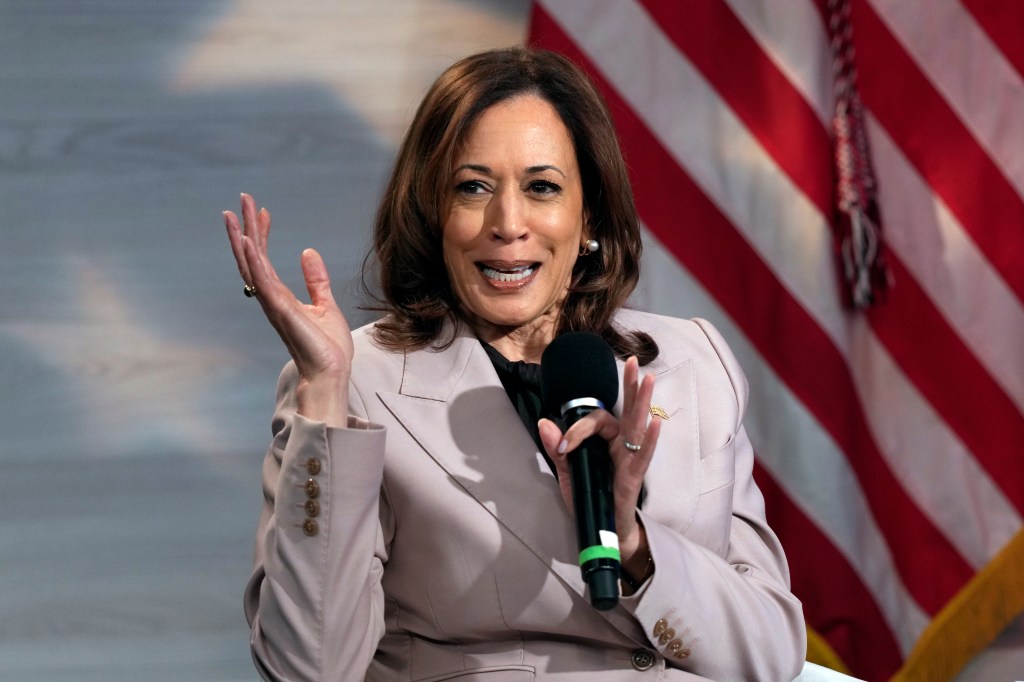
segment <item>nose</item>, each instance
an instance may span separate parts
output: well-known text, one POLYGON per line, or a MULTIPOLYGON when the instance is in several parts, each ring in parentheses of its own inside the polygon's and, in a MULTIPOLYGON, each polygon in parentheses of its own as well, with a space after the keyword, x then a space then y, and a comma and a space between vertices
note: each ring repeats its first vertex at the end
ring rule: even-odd
POLYGON ((516 188, 506 186, 493 195, 488 205, 485 217, 487 221, 486 227, 494 239, 504 241, 509 243, 526 237, 528 232, 524 199, 516 188))

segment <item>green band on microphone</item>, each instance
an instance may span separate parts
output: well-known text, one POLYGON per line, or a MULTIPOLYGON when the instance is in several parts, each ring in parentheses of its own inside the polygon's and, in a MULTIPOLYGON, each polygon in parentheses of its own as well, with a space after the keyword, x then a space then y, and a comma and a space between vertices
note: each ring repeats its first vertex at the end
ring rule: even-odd
POLYGON ((586 548, 579 553, 579 562, 581 566, 587 562, 592 560, 604 558, 620 561, 620 553, 618 548, 611 547, 607 547, 600 545, 595 545, 586 548))

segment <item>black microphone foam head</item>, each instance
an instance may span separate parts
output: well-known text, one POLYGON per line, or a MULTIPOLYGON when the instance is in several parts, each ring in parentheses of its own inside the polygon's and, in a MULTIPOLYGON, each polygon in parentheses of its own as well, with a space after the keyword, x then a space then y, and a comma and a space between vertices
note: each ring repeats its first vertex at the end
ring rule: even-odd
POLYGON ((590 332, 567 332, 555 338, 544 351, 541 361, 541 383, 544 405, 549 414, 560 415, 562 405, 572 400, 583 398, 595 398, 603 403, 607 410, 612 411, 618 395, 619 384, 614 354, 611 348, 603 338, 590 332))

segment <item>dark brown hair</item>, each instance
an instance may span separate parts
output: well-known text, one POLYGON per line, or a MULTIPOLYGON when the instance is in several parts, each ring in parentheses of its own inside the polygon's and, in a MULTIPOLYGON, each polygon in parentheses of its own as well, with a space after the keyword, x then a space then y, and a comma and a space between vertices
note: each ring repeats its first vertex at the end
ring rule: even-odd
POLYGON ((401 146, 377 214, 372 251, 364 262, 364 282, 375 258, 380 304, 372 309, 387 313, 375 327, 375 340, 386 349, 411 350, 432 344, 449 345, 453 339, 439 339, 445 320, 457 317, 458 305, 443 261, 441 232, 451 192, 450 175, 454 157, 474 121, 489 106, 526 93, 538 96, 553 106, 572 138, 581 175, 584 207, 589 217, 589 236, 600 241, 600 250, 577 260, 556 333, 579 329, 600 334, 621 358, 636 354, 643 365, 657 357, 658 347, 648 334, 636 331, 623 333, 612 326, 613 315, 637 285, 642 247, 638 219, 627 173, 607 105, 585 74, 567 59, 550 51, 510 48, 479 53, 456 62, 437 79, 423 100, 401 146))

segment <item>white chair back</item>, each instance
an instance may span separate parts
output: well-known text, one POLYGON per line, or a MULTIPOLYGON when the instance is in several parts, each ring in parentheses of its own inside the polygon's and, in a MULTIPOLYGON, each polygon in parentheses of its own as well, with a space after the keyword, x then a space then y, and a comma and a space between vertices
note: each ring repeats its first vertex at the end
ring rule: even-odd
POLYGON ((856 680, 864 681, 819 665, 806 661, 800 675, 792 682, 850 682, 856 680))

